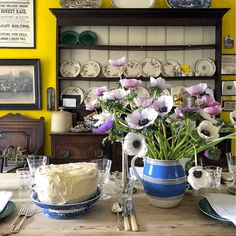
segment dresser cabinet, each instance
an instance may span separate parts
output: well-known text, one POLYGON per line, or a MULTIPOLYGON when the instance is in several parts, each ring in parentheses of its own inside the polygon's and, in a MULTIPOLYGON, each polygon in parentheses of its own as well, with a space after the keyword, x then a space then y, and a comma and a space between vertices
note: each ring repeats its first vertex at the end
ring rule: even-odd
MULTIPOLYGON (((140 58, 140 55, 144 56, 160 55, 162 60, 174 58, 181 58, 180 64, 186 64, 193 63, 193 55, 197 55, 196 60, 203 57, 207 57, 211 56, 215 62, 216 70, 213 76, 198 76, 172 77, 164 77, 168 82, 179 84, 181 80, 185 85, 195 84, 201 82, 210 83, 214 88, 215 99, 220 100, 221 96, 221 61, 222 39, 222 19, 224 15, 229 9, 224 8, 194 9, 159 9, 155 8, 149 9, 66 9, 61 8, 59 9, 49 9, 56 18, 56 77, 57 107, 62 106, 61 94, 64 88, 73 85, 83 88, 86 97, 86 89, 93 87, 109 84, 109 87, 114 87, 114 82, 118 82, 119 78, 106 78, 101 71, 98 77, 92 78, 87 78, 80 75, 73 77, 63 77, 60 73, 60 66, 64 59, 76 59, 81 63, 85 60, 95 60, 103 64, 114 55, 128 55, 127 59, 140 58), (66 30, 94 30, 95 28, 99 33, 98 38, 100 39, 96 45, 69 45, 60 43, 60 34, 66 30), (130 38, 134 33, 137 43, 131 43, 130 38), (177 36, 181 33, 182 41, 180 42, 177 36), (116 35, 121 35, 118 40, 116 35), (116 33, 112 37, 112 32, 116 33), (161 43, 159 38, 163 38, 161 43), (157 32, 155 28, 159 28, 157 32), (135 36, 138 32, 139 36, 135 36)), ((95 149, 102 147, 102 137, 94 134, 85 134, 78 133, 74 134, 51 134, 52 146, 52 158, 54 162, 58 162, 93 159, 95 149)), ((121 169, 121 149, 119 144, 114 144, 107 147, 107 153, 113 161, 113 169, 121 169)), ((82 120, 87 113, 85 110, 85 104, 81 103, 78 107, 66 107, 66 110, 76 114, 77 120, 82 120)), ((149 78, 140 76, 141 81, 149 81, 149 78)))

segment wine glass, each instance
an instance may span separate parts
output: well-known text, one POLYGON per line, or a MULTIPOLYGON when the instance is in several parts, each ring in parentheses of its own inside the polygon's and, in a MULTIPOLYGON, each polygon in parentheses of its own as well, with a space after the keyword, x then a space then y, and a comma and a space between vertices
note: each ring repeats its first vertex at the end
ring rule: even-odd
POLYGON ((227 191, 233 194, 236 194, 236 156, 233 156, 232 153, 226 153, 227 160, 229 171, 229 172, 233 174, 233 186, 228 188, 228 190, 227 191))
POLYGON ((101 194, 100 199, 103 200, 109 199, 110 197, 109 195, 105 194, 104 189, 104 184, 108 182, 109 178, 109 175, 111 167, 112 161, 108 159, 96 159, 91 161, 92 163, 96 163, 97 164, 98 172, 98 180, 101 190, 101 194))

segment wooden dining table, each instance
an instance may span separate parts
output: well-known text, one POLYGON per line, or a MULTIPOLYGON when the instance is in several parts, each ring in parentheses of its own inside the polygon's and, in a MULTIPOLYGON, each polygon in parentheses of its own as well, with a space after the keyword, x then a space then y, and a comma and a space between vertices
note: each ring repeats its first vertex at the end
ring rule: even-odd
MULTIPOLYGON (((174 208, 168 209, 164 209, 153 206, 149 203, 143 189, 138 188, 136 193, 133 196, 133 201, 137 223, 139 228, 139 232, 127 231, 119 231, 116 226, 116 214, 111 211, 111 206, 113 202, 117 201, 114 191, 113 180, 106 184, 105 190, 112 197, 107 200, 98 200, 93 207, 90 213, 80 218, 65 220, 52 219, 47 217, 42 214, 42 209, 37 206, 34 215, 26 220, 21 229, 16 235, 23 236, 56 236, 109 235, 143 235, 147 236, 151 235, 160 236, 236 236, 236 227, 232 224, 222 223, 200 212, 198 208, 198 203, 201 196, 200 192, 187 191, 180 205, 174 208)), ((12 214, 0 221, 0 235, 10 231, 11 225, 19 210, 22 203, 31 201, 31 194, 30 190, 21 190, 18 188, 16 174, 14 173, 2 173, 0 176, 0 191, 12 191, 13 195, 11 199, 15 204, 16 208, 12 214)))

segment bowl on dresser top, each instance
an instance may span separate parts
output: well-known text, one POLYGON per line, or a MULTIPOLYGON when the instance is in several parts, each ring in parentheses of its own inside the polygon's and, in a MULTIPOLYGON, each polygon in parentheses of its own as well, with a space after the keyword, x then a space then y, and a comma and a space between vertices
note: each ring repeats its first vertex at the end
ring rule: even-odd
POLYGON ((41 208, 43 208, 43 210, 42 214, 50 218, 57 219, 69 219, 82 217, 90 212, 93 205, 100 198, 101 190, 98 186, 96 192, 92 197, 91 196, 88 200, 80 202, 74 203, 69 204, 71 203, 61 205, 48 203, 42 202, 38 199, 38 195, 36 191, 32 193, 31 197, 34 203, 41 208))

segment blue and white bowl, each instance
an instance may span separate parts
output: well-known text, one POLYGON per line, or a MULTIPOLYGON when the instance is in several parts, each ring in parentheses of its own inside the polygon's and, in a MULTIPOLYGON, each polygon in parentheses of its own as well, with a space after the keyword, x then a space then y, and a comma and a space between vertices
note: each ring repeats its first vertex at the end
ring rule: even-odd
POLYGON ((50 218, 57 219, 65 219, 78 218, 83 216, 90 212, 93 204, 99 199, 101 192, 100 188, 97 188, 97 189, 96 193, 92 197, 85 201, 71 204, 58 205, 42 202, 39 201, 38 196, 36 191, 32 193, 32 199, 35 204, 40 207, 43 208, 43 215, 44 215, 50 218))

